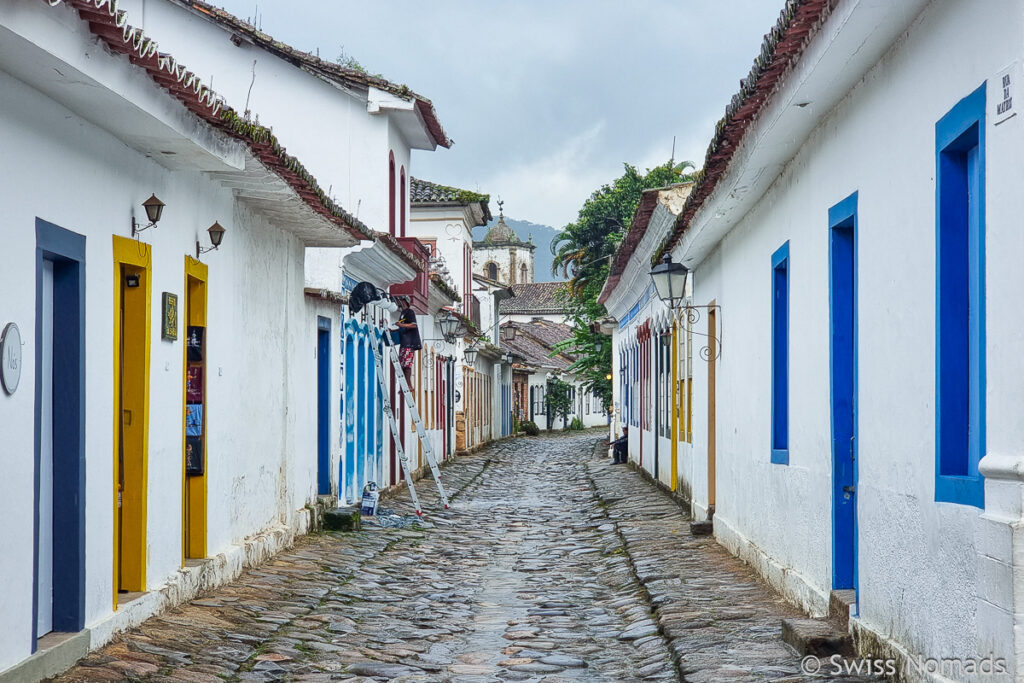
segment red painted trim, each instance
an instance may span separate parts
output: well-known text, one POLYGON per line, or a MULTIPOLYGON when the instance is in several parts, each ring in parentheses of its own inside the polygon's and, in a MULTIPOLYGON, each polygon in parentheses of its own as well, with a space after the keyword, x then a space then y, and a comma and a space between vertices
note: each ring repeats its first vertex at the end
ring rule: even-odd
POLYGON ((406 228, 407 218, 406 214, 407 198, 407 191, 406 174, 404 166, 402 166, 400 172, 400 190, 399 194, 400 208, 400 234, 402 238, 406 237, 406 228))
POLYGON ((389 234, 394 237, 396 236, 396 216, 395 207, 396 197, 395 160, 393 151, 389 151, 388 178, 389 187, 388 192, 389 203, 388 216, 389 234))

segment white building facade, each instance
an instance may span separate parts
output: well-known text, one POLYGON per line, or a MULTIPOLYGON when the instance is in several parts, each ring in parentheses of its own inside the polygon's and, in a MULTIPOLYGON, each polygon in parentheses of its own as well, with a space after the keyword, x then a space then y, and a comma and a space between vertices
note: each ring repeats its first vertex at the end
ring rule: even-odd
MULTIPOLYGON (((674 223, 655 240, 692 271, 692 305, 705 307, 700 332, 717 336, 719 352, 693 363, 692 459, 678 465, 698 520, 711 515, 717 540, 758 569, 769 582, 812 615, 826 614, 833 593, 846 592, 854 600, 850 625, 861 653, 900 659, 908 680, 998 680, 1024 680, 1024 583, 1019 556, 1022 488, 1021 358, 1015 343, 1024 327, 1017 294, 1024 283, 1015 256, 1024 245, 1016 224, 1021 213, 1021 122, 1013 98, 1022 74, 1024 7, 1019 3, 921 2, 892 4, 792 2, 767 41, 763 58, 728 111, 708 152, 705 172, 674 223), (917 666, 918 657, 946 661, 930 669, 917 666)), ((625 378, 618 399, 620 414, 649 391, 642 376, 625 378)), ((644 338, 620 341, 616 358, 646 353, 644 338)))
MULTIPOLYGON (((406 218, 408 160, 412 150, 449 145, 428 101, 384 81, 346 74, 327 64, 314 76, 312 56, 292 54, 234 18, 199 2, 123 2, 125 28, 107 3, 79 0, 53 4, 18 0, 0 7, 0 122, 8 165, 1 193, 8 218, 11 264, 0 276, 0 329, 6 330, 0 425, 13 467, 4 480, 3 510, 11 528, 0 570, 0 675, 20 676, 18 668, 59 648, 65 664, 149 616, 230 578, 286 546, 312 526, 315 507, 346 493, 344 402, 345 303, 343 255, 356 254, 349 271, 368 270, 382 287, 427 279, 427 258, 401 246, 398 221, 406 218), (346 126, 310 126, 285 106, 300 98, 346 126), (246 102, 256 61, 260 115, 228 107, 246 102), (349 198, 371 224, 396 230, 375 230, 336 203, 334 196, 349 198), (166 206, 151 226, 142 203, 153 194, 166 206), (213 224, 226 230, 220 248, 210 250, 213 224), (194 72, 214 75, 220 95, 212 92, 194 72), (303 161, 288 155, 276 132, 303 161)), ((454 302, 450 294, 430 284, 423 336, 436 336, 430 314, 454 302)), ((426 371, 415 387, 425 402, 439 392, 426 371)), ((378 329, 393 311, 371 312, 378 329)), ((441 450, 444 441, 435 425, 430 434, 441 450)))

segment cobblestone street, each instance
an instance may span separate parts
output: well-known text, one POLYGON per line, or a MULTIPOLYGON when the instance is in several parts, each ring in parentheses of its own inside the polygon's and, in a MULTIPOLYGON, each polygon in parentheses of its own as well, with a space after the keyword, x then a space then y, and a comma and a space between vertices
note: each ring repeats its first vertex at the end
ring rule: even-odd
MULTIPOLYGON (((626 467, 611 467, 595 433, 506 440, 455 462, 445 469, 448 488, 454 493, 451 511, 440 514, 432 481, 423 479, 418 486, 428 521, 417 527, 398 529, 365 526, 361 532, 316 534, 231 584, 149 621, 90 655, 58 680, 307 681, 354 680, 475 681, 800 680, 798 656, 780 641, 780 618, 798 615, 708 537, 691 537, 687 519, 677 504, 626 467)), ((381 505, 410 513, 407 494, 383 501, 381 505)))

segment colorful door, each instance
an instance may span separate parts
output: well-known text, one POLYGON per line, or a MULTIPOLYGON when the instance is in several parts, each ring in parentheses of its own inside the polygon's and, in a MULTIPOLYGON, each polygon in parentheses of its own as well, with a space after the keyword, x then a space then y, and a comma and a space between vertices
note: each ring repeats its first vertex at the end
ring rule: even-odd
POLYGON ((317 323, 317 480, 317 490, 319 495, 329 495, 331 491, 330 462, 330 380, 331 358, 330 350, 331 322, 329 318, 318 316, 317 323))
POLYGON ((85 366, 84 287, 85 237, 37 219, 35 352, 36 424, 35 456, 36 460, 34 586, 33 651, 38 637, 52 631, 76 632, 84 627, 85 595, 84 547, 85 543, 85 485, 84 406, 85 366))
POLYGON ((856 194, 829 210, 830 274, 830 310, 831 408, 833 472, 832 493, 833 589, 851 589, 857 586, 857 542, 856 497, 857 470, 856 455, 857 366, 856 275, 856 194))
POLYGON ((207 543, 207 487, 206 464, 208 452, 206 397, 205 389, 207 364, 206 349, 207 311, 207 288, 208 270, 206 265, 190 256, 185 256, 185 282, 184 333, 186 342, 183 346, 185 375, 185 432, 183 458, 184 471, 183 488, 183 560, 205 558, 207 543))
POLYGON ((146 581, 149 375, 150 337, 151 254, 149 245, 125 238, 114 236, 114 405, 115 409, 114 422, 114 600, 116 606, 118 593, 145 591, 146 581))

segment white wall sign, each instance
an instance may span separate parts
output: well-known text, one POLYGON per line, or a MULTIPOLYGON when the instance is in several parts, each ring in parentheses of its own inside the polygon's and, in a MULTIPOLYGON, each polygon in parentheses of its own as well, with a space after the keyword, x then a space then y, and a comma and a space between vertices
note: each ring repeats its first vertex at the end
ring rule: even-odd
POLYGON ((19 329, 16 324, 12 322, 7 325, 0 336, 0 384, 8 395, 12 395, 16 390, 20 380, 22 364, 22 342, 19 329))
POLYGON ((993 83, 993 90, 989 96, 994 108, 993 120, 995 125, 1002 123, 1016 115, 1016 109, 1014 108, 1013 95, 1019 75, 1016 62, 1000 71, 993 83))

